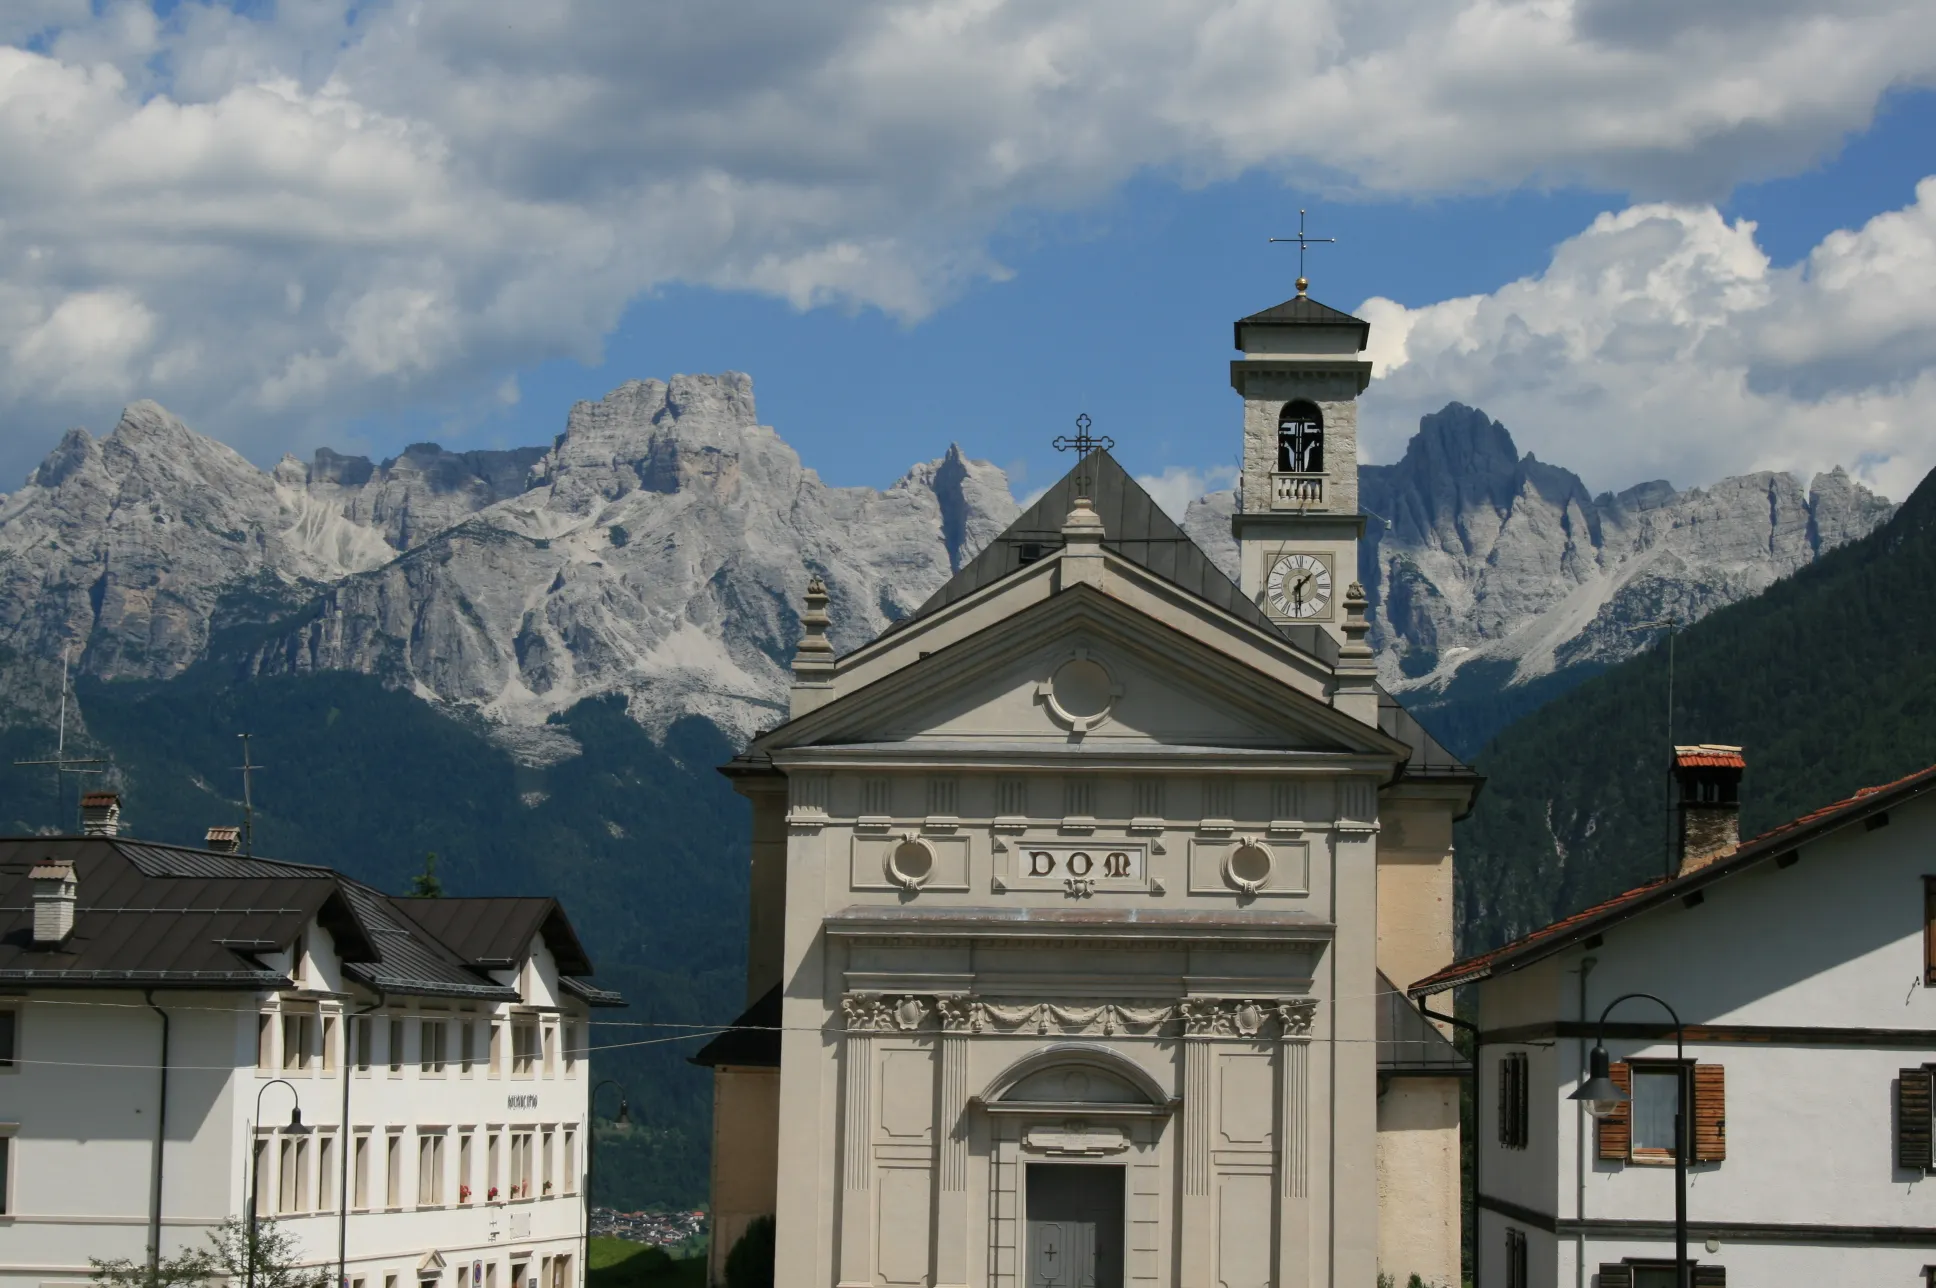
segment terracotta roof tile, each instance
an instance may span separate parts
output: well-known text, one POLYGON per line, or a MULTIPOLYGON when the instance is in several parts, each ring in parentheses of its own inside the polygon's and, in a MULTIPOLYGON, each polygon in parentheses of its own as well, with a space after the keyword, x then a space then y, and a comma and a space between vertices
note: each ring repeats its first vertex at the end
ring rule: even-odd
POLYGON ((1877 797, 1905 796, 1936 785, 1936 765, 1885 784, 1862 788, 1854 794, 1776 826, 1741 844, 1731 857, 1679 875, 1655 879, 1486 952, 1469 957, 1412 984, 1407 991, 1413 998, 1487 977, 1502 965, 1527 964, 1592 933, 1591 929, 1675 897, 1681 889, 1704 886, 1794 847, 1802 838, 1836 826, 1875 805, 1877 797))

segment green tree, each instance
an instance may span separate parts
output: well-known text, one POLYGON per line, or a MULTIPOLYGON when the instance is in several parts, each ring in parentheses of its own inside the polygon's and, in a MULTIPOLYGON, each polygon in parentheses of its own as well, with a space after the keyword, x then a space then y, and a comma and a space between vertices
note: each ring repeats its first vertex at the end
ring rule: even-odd
POLYGON ((185 1250, 171 1258, 162 1258, 154 1268, 123 1258, 105 1261, 91 1257, 92 1279, 106 1288, 183 1288, 224 1280, 235 1287, 253 1281, 257 1288, 328 1288, 331 1276, 326 1268, 302 1267, 303 1253, 299 1240, 271 1219, 261 1219, 252 1226, 246 1219, 230 1216, 208 1236, 211 1247, 205 1250, 185 1250))
POLYGON ((443 896, 444 892, 442 881, 436 874, 438 855, 435 851, 426 853, 423 871, 411 878, 408 896, 420 898, 438 898, 443 896))

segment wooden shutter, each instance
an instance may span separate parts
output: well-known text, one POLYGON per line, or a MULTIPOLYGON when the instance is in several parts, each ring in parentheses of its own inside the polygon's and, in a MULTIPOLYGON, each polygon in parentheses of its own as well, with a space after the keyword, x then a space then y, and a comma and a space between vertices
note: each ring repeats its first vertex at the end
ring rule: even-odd
POLYGON ((1510 1053, 1504 1053, 1497 1063, 1497 1138, 1501 1147, 1510 1147, 1513 1143, 1511 1136, 1511 1101, 1512 1061, 1510 1053))
POLYGON ((1692 1288, 1725 1288, 1726 1282, 1725 1267, 1717 1264, 1698 1264, 1692 1267, 1692 1288))
POLYGON ((1927 1068, 1901 1069, 1896 1089, 1897 1167, 1920 1172, 1928 1172, 1932 1165, 1931 1119, 1932 1109, 1932 1075, 1927 1068))
POLYGON ((1631 1268, 1623 1263, 1602 1263, 1599 1267, 1597 1278, 1597 1288, 1632 1288, 1633 1280, 1631 1268))
MULTIPOLYGON (((1597 1151, 1599 1159, 1624 1162, 1630 1157, 1631 1102, 1623 1104, 1613 1113, 1597 1122, 1597 1151)), ((1630 1064, 1612 1063, 1609 1071, 1611 1080, 1623 1091, 1631 1095, 1632 1085, 1630 1064)))
POLYGON ((1692 1162, 1720 1162, 1726 1158, 1725 1122, 1726 1118, 1725 1067, 1717 1064, 1696 1064, 1693 1069, 1693 1137, 1692 1162))
POLYGON ((1926 875, 1923 879, 1925 892, 1925 985, 1936 986, 1936 877, 1926 875))

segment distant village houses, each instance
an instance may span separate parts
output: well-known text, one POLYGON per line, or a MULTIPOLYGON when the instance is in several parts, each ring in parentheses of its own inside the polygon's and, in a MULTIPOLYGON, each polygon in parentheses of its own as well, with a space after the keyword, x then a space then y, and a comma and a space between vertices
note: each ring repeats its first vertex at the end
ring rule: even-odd
POLYGON ((235 828, 211 828, 206 849, 157 844, 121 836, 118 799, 100 792, 85 798, 83 836, 0 838, 0 1286, 86 1281, 91 1257, 147 1263, 204 1245, 211 1228, 252 1211, 277 1220, 298 1240, 306 1263, 349 1288, 574 1288, 583 1281, 589 1013, 622 1001, 588 982, 593 968, 559 903, 549 898, 393 898, 328 868, 238 854, 235 828))

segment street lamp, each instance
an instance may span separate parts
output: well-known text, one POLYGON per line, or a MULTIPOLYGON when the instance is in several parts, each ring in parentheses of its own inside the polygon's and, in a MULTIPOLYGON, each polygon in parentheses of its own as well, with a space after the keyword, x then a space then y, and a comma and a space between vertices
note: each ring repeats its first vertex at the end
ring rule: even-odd
MULTIPOLYGON (((261 1159, 251 1132, 251 1177, 249 1191, 249 1227, 247 1257, 247 1288, 254 1288, 257 1250, 260 1202, 259 1193, 261 1159)), ((311 1130, 303 1123, 298 1099, 292 1106, 289 1124, 284 1130, 288 1134, 303 1135, 311 1130)), ((278 1078, 264 1083, 258 1092, 255 1115, 256 1123, 260 1124, 262 1096, 269 1087, 280 1084, 288 1088, 294 1098, 299 1097, 296 1088, 286 1080, 278 1078)))
POLYGON ((1675 1009, 1654 994, 1635 992, 1619 996, 1605 1006, 1596 1029, 1596 1043, 1589 1055, 1589 1077, 1569 1098, 1579 1102, 1596 1121, 1609 1117, 1631 1102, 1631 1096, 1611 1080, 1609 1055, 1604 1046, 1604 1030, 1609 1013, 1622 1002, 1638 999, 1652 1001, 1664 1008, 1674 1021, 1676 1042, 1676 1098, 1674 1122, 1676 1281, 1678 1288, 1692 1288, 1687 1253, 1687 1158, 1689 1143, 1686 1114, 1690 1091, 1684 1055, 1684 1027, 1675 1009))
POLYGON ((606 1086, 617 1087, 621 1093, 621 1101, 615 1122, 621 1126, 630 1127, 629 1100, 622 1084, 614 1079, 606 1078, 594 1085, 588 1096, 586 1143, 586 1168, 583 1201, 583 1228, 581 1264, 581 1283, 589 1273, 589 1226, 596 1155, 595 1103, 598 1093, 606 1086))

